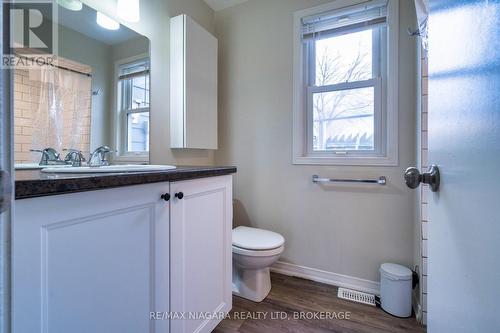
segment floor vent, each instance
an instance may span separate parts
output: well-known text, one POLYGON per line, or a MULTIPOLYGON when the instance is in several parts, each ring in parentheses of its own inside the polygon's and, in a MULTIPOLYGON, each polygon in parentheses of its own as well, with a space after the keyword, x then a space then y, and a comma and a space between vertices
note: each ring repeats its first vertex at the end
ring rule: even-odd
POLYGON ((374 306, 376 305, 375 299, 375 295, 370 294, 354 290, 343 288, 338 288, 338 298, 339 298, 355 302, 369 305, 374 306))

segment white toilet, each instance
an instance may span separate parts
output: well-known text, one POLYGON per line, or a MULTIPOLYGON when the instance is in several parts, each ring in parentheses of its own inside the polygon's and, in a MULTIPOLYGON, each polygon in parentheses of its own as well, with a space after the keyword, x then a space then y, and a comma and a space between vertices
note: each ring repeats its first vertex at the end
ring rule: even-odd
POLYGON ((233 271, 233 294, 256 302, 260 302, 267 296, 271 289, 270 272, 270 266, 275 263, 283 252, 285 240, 280 234, 273 232, 255 228, 239 226, 232 231, 233 271))

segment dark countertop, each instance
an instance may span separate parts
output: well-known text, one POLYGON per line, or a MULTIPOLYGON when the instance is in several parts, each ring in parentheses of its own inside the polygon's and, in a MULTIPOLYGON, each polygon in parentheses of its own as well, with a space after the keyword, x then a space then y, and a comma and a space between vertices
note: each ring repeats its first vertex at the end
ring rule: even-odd
POLYGON ((237 169, 233 166, 221 167, 177 167, 177 169, 165 171, 153 172, 120 173, 98 174, 63 174, 43 173, 38 170, 18 170, 15 174, 15 200, 46 196, 88 191, 118 187, 151 183, 164 182, 170 182, 193 179, 225 175, 236 173, 237 169))

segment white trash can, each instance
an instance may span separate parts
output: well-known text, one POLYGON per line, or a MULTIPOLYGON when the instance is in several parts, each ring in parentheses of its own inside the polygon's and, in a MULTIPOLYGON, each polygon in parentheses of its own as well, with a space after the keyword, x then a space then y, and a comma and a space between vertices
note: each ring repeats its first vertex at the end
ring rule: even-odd
POLYGON ((382 309, 391 314, 398 317, 410 317, 412 313, 412 300, 411 296, 412 292, 412 271, 406 267, 400 265, 389 263, 385 263, 380 266, 381 284, 381 288, 380 292, 381 304, 382 309))

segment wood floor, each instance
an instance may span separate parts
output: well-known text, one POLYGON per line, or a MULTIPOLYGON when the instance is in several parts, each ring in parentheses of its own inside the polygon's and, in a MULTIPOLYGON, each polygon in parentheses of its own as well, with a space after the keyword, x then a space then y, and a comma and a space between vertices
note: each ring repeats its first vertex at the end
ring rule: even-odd
POLYGON ((337 298, 337 287, 278 274, 272 274, 272 290, 268 297, 261 303, 256 303, 237 297, 233 295, 233 308, 229 319, 225 319, 215 330, 216 333, 255 333, 328 332, 363 333, 392 332, 425 332, 425 328, 417 323, 416 318, 402 319, 391 316, 379 308, 343 300, 337 298), (335 314, 339 317, 348 315, 350 319, 334 319, 335 314), (323 319, 316 319, 312 316, 323 315, 323 319), (302 314, 303 318, 296 318, 302 314))

